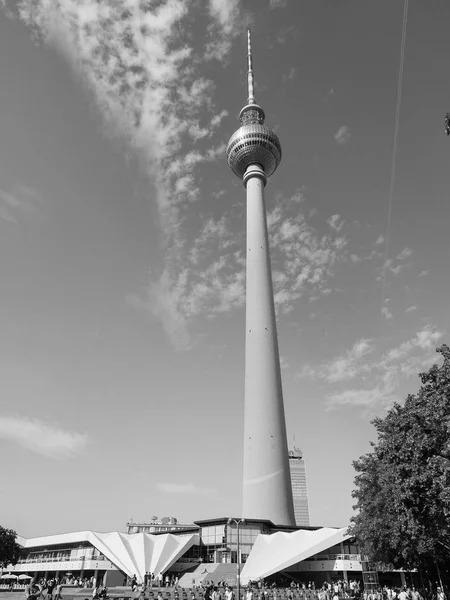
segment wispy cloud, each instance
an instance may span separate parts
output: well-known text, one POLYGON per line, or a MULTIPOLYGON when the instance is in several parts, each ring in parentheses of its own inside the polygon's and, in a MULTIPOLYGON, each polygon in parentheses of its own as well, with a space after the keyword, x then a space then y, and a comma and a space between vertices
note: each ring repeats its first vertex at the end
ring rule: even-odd
POLYGON ((386 303, 383 307, 382 305, 381 312, 382 316, 388 321, 393 319, 393 314, 391 310, 387 304, 386 303))
POLYGON ((414 251, 410 248, 404 248, 396 257, 397 260, 404 260, 412 256, 413 252, 414 251))
MULTIPOLYGON (((342 372, 347 374, 347 379, 352 379, 356 376, 361 375, 365 381, 372 381, 373 385, 352 388, 329 394, 326 398, 326 405, 328 410, 340 408, 347 406, 358 406, 373 410, 389 407, 394 401, 399 401, 399 388, 404 380, 426 369, 436 361, 435 347, 444 335, 444 331, 439 331, 429 327, 425 327, 417 332, 412 338, 386 351, 376 358, 369 362, 356 359, 351 365, 349 370, 342 367, 342 372)), ((329 365, 343 361, 345 367, 346 354, 343 359, 338 359, 318 368, 309 367, 309 376, 315 376, 319 373, 325 373, 321 378, 332 381, 327 375, 331 372, 329 365)), ((344 382, 344 377, 339 380, 344 382)), ((371 351, 375 350, 372 345, 371 351)), ((352 351, 347 354, 351 355, 352 351)))
POLYGON ((83 452, 87 444, 87 435, 65 430, 56 425, 45 423, 39 420, 26 417, 16 416, 0 416, 0 438, 9 442, 18 444, 25 448, 49 458, 68 458, 83 452))
POLYGON ((274 209, 268 213, 268 220, 270 244, 272 252, 273 279, 276 305, 278 312, 287 313, 293 308, 295 302, 306 292, 313 296, 329 295, 330 290, 329 281, 333 276, 338 263, 346 260, 347 237, 340 233, 342 225, 338 226, 339 220, 338 214, 330 218, 332 232, 326 235, 319 235, 316 230, 309 222, 300 206, 304 199, 303 194, 297 194, 289 198, 284 199, 280 198, 274 209))
POLYGON ((10 193, 0 188, 0 218, 7 221, 16 223, 22 217, 30 217, 36 210, 36 203, 40 197, 37 191, 23 184, 17 184, 10 193))
POLYGON ((276 36, 276 42, 279 44, 283 44, 287 43, 291 39, 296 39, 299 34, 299 28, 292 24, 279 29, 276 36))
MULTIPOLYGON (((376 278, 377 281, 381 281, 385 279, 386 275, 388 274, 396 276, 408 269, 410 269, 413 265, 412 261, 407 262, 407 259, 411 257, 414 253, 411 248, 405 248, 393 258, 385 260, 383 265, 379 268, 379 272, 376 278)), ((379 256, 380 254, 375 251, 373 254, 379 256)))
MULTIPOLYGON (((198 75, 198 65, 211 59, 211 53, 198 54, 190 44, 183 25, 189 26, 189 4, 182 0, 168 0, 156 3, 137 3, 133 0, 123 0, 119 3, 101 3, 91 0, 80 3, 76 0, 60 0, 57 4, 43 0, 19 0, 17 4, 20 17, 41 39, 52 44, 63 53, 92 89, 108 126, 107 133, 125 138, 130 146, 140 154, 157 190, 156 199, 159 209, 165 239, 172 247, 175 239, 182 237, 180 211, 182 202, 196 200, 198 189, 193 172, 196 166, 202 162, 215 160, 216 154, 210 143, 193 148, 193 144, 204 138, 209 138, 219 124, 224 111, 216 111, 211 101, 214 89, 214 82, 198 75)), ((216 41, 218 46, 237 31, 234 27, 239 11, 239 0, 209 0, 211 19, 204 41, 216 41)))
POLYGON ((417 306, 413 305, 414 306, 411 306, 407 308, 406 308, 405 312, 407 313, 411 313, 417 311, 417 306))
POLYGON ((327 221, 327 222, 331 228, 338 232, 343 228, 344 222, 340 215, 336 214, 330 217, 327 221))
POLYGON ((198 486, 191 482, 183 484, 162 482, 156 484, 156 490, 163 493, 181 495, 210 495, 214 494, 216 490, 213 488, 207 488, 198 486))
POLYGON ((362 361, 363 357, 373 352, 374 349, 373 340, 369 339, 360 339, 344 354, 315 368, 310 365, 305 366, 299 375, 300 378, 307 378, 322 379, 330 383, 340 382, 352 379, 364 372, 370 370, 369 365, 362 361))
MULTIPOLYGON (((229 274, 226 259, 218 264, 215 256, 198 276, 187 257, 191 255, 191 234, 186 225, 188 207, 201 195, 197 170, 201 165, 224 157, 225 143, 216 133, 228 113, 224 108, 213 104, 215 82, 201 75, 205 70, 205 64, 213 60, 224 60, 234 36, 242 32, 246 18, 239 0, 206 0, 206 13, 198 4, 179 0, 162 0, 158 2, 138 2, 131 0, 103 3, 96 0, 60 0, 56 3, 45 0, 12 0, 8 3, 36 37, 58 49, 92 90, 105 121, 105 131, 109 136, 118 137, 139 155, 156 191, 155 198, 160 218, 163 265, 157 261, 149 267, 152 275, 147 297, 143 300, 131 293, 131 305, 148 306, 161 321, 172 340, 182 347, 190 346, 187 324, 191 315, 197 314, 200 306, 214 294, 227 299, 224 306, 215 306, 218 312, 226 310, 227 303, 242 303, 242 276, 229 274), (200 39, 193 25, 197 17, 206 20, 200 39), (201 299, 202 290, 207 294, 206 300, 201 299), (206 281, 206 275, 211 275, 211 282, 206 281)), ((192 251, 198 250, 194 241, 192 251)))
POLYGON ((341 126, 335 134, 334 137, 335 141, 340 145, 344 145, 348 143, 349 142, 351 138, 351 134, 350 129, 346 126, 341 126))
POLYGON ((283 8, 285 8, 287 5, 288 0, 269 0, 269 5, 270 9, 283 8))
POLYGON ((282 75, 282 83, 285 84, 290 81, 291 81, 297 76, 298 72, 298 68, 296 67, 291 67, 288 72, 282 75))

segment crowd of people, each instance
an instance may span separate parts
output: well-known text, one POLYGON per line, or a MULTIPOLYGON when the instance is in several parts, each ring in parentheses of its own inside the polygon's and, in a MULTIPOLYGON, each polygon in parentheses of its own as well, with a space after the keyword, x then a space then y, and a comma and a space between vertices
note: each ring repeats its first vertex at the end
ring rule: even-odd
MULTIPOLYGON (((155 574, 151 572, 146 572, 143 581, 140 585, 140 589, 142 590, 142 585, 146 591, 155 587, 161 588, 163 587, 170 588, 174 587, 178 587, 179 579, 178 575, 174 574, 167 573, 164 575, 161 573, 155 574)), ((133 592, 137 590, 139 584, 138 583, 137 576, 134 574, 129 583, 133 592)))
POLYGON ((48 580, 44 579, 37 580, 33 578, 28 581, 25 587, 25 596, 26 600, 62 600, 62 581, 55 579, 48 580))
MULTIPOLYGON (((320 587, 311 581, 307 583, 288 581, 268 583, 263 581, 251 582, 241 588, 241 598, 237 599, 234 587, 230 586, 225 580, 215 583, 211 580, 205 580, 196 585, 194 580, 191 588, 180 590, 178 586, 178 577, 168 575, 161 579, 149 577, 139 586, 135 577, 131 580, 131 587, 136 597, 145 600, 148 591, 152 588, 153 584, 158 588, 174 588, 170 595, 176 600, 182 595, 184 600, 291 600, 448 600, 441 587, 437 587, 434 592, 429 590, 420 590, 413 586, 409 587, 403 587, 381 586, 376 589, 363 589, 362 581, 354 580, 348 581, 344 579, 330 582, 324 582, 320 587)), ((158 589, 157 600, 167 600, 170 591, 165 591, 165 599, 162 591, 158 589)))
MULTIPOLYGON (((224 580, 215 583, 211 580, 205 580, 197 584, 193 580, 191 589, 180 589, 179 580, 177 574, 156 575, 147 572, 142 583, 138 583, 136 575, 127 581, 136 600, 145 600, 156 595, 156 600, 168 600, 169 595, 174 600, 196 600, 393 600, 448 600, 441 586, 428 590, 422 590, 413 586, 395 587, 386 585, 373 589, 363 589, 362 583, 356 580, 340 580, 323 583, 320 587, 311 581, 307 583, 286 580, 268 583, 263 580, 249 583, 241 588, 240 598, 236 598, 235 589, 224 580), (154 593, 149 591, 153 588, 157 588, 154 593)), ((108 598, 108 589, 93 578, 66 577, 59 579, 30 579, 25 587, 25 600, 63 600, 62 585, 70 585, 85 588, 92 588, 92 600, 103 600, 108 598)))
POLYGON ((64 577, 60 579, 51 579, 47 580, 43 578, 39 580, 33 578, 29 580, 25 587, 25 596, 26 600, 62 600, 62 585, 70 585, 82 588, 92 588, 92 599, 95 600, 103 599, 108 597, 108 589, 100 583, 97 583, 93 577, 89 578, 72 578, 64 577))

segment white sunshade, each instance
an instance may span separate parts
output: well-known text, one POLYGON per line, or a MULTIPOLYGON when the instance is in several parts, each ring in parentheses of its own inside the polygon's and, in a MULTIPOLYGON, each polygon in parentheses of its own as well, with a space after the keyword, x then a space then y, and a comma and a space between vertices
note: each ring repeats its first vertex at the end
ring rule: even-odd
POLYGON ((257 538, 250 554, 242 570, 241 581, 245 585, 251 580, 256 580, 270 576, 310 557, 336 545, 351 537, 347 532, 347 528, 336 529, 332 528, 322 528, 314 531, 302 530, 289 533, 279 532, 269 535, 260 534, 257 538))

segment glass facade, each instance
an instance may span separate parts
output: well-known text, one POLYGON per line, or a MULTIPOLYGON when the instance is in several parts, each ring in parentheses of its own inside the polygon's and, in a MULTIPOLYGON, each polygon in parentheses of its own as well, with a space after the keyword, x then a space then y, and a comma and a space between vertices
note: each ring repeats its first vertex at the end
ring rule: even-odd
POLYGON ((289 451, 289 461, 294 507, 295 520, 297 526, 309 526, 310 524, 309 506, 307 484, 306 465, 301 452, 298 448, 294 448, 294 451, 289 451))
POLYGON ((34 548, 30 551, 22 550, 18 564, 29 563, 56 562, 60 562, 88 560, 99 561, 108 560, 97 549, 87 542, 78 544, 74 547, 71 547, 70 544, 63 546, 54 545, 51 549, 43 548, 34 548))
MULTIPOLYGON (((236 523, 232 522, 229 526, 227 523, 219 524, 214 524, 202 526, 202 533, 201 533, 204 556, 204 560, 208 562, 216 562, 237 563, 238 541, 237 535, 238 531, 236 523)), ((240 562, 244 563, 249 555, 257 536, 261 533, 269 533, 268 527, 261 523, 248 523, 239 525, 239 540, 240 562)))

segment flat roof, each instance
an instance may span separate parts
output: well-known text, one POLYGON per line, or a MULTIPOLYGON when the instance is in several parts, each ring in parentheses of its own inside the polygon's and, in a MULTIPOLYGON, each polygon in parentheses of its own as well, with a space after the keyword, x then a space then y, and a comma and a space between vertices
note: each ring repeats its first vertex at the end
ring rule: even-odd
MULTIPOLYGON (((262 524, 267 525, 270 529, 288 531, 293 531, 304 530, 313 531, 324 528, 321 526, 298 526, 280 525, 274 524, 271 520, 265 519, 261 519, 245 518, 245 523, 258 524, 262 524)), ((227 523, 229 519, 234 519, 238 520, 238 517, 218 517, 216 518, 206 519, 194 521, 195 524, 201 527, 209 525, 218 524, 223 524, 227 523)), ((243 519, 240 516, 239 519, 243 519)))

